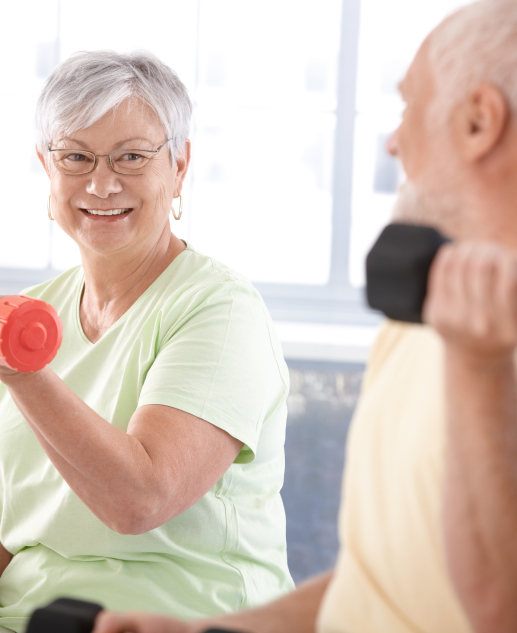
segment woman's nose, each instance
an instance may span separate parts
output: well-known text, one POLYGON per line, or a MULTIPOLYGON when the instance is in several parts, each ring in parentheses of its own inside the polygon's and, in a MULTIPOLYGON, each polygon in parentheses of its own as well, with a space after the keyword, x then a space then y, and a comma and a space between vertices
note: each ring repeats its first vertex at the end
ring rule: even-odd
POLYGON ((391 134, 386 144, 386 149, 389 154, 394 157, 397 158, 399 154, 398 141, 397 137, 398 133, 398 129, 391 134))
POLYGON ((89 181, 86 188, 87 193, 95 195, 101 198, 107 198, 110 194, 119 193, 123 190, 119 175, 111 169, 107 157, 100 157, 94 169, 89 175, 89 181))

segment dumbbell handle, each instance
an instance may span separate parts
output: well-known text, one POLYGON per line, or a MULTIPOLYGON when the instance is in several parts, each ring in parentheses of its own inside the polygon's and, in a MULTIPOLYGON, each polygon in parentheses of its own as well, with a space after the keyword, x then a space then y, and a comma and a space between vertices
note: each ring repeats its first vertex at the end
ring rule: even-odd
POLYGON ((62 323, 55 309, 43 301, 21 295, 0 296, 0 365, 22 372, 32 372, 40 370, 53 360, 60 346, 62 339, 62 323))

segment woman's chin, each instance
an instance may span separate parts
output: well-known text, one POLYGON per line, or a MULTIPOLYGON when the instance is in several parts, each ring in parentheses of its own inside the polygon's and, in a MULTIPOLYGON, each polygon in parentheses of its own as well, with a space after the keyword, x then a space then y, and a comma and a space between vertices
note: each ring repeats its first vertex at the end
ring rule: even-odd
POLYGON ((72 237, 79 247, 81 254, 90 256, 96 253, 105 255, 111 253, 119 252, 123 250, 136 248, 139 241, 133 233, 128 231, 122 231, 115 234, 110 234, 98 232, 94 230, 87 230, 73 236, 72 237))

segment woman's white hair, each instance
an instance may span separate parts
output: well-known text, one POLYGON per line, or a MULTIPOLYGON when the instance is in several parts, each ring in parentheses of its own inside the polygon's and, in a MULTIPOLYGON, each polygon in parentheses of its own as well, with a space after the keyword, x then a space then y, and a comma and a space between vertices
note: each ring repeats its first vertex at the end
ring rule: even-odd
POLYGON ((513 0, 480 0, 462 8, 444 21, 431 36, 429 43, 429 59, 434 73, 437 89, 437 95, 431 108, 431 117, 436 124, 436 118, 445 121, 449 116, 454 106, 467 96, 479 83, 490 83, 498 87, 505 96, 513 112, 517 114, 517 2, 513 0))
POLYGON ((134 97, 149 105, 156 113, 163 126, 167 138, 173 138, 169 145, 172 161, 182 152, 189 133, 192 105, 185 87, 175 72, 147 50, 123 54, 108 50, 90 52, 78 52, 59 64, 47 80, 37 103, 36 118, 37 148, 45 156, 49 144, 59 135, 69 135, 73 132, 90 127, 107 113, 117 107, 126 99, 134 97))

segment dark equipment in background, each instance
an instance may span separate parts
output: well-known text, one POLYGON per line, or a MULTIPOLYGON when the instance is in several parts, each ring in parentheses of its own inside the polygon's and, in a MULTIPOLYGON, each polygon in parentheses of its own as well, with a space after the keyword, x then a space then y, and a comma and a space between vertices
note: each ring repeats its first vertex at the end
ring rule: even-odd
POLYGON ((439 233, 436 229, 426 226, 394 223, 386 226, 370 251, 366 259, 367 301, 371 308, 382 311, 389 318, 407 322, 422 323, 422 308, 427 290, 428 274, 433 260, 439 248, 450 240, 439 233))

